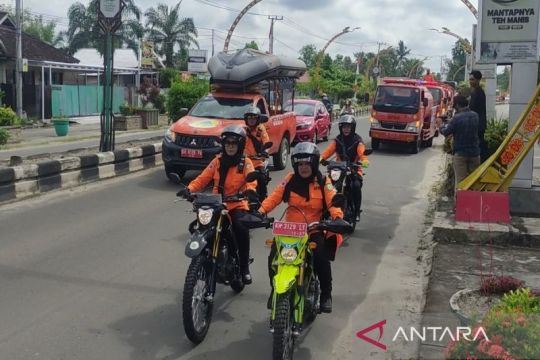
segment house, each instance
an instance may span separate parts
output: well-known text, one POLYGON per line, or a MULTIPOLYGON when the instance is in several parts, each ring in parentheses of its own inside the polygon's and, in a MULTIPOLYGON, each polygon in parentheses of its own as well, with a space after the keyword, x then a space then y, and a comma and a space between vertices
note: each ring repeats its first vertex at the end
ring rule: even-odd
MULTIPOLYGON (((49 99, 50 97, 50 85, 63 84, 66 70, 49 68, 45 71, 44 63, 78 64, 77 59, 50 45, 26 33, 22 33, 22 57, 29 62, 28 71, 23 73, 23 109, 29 117, 37 117, 42 115, 42 102, 43 92, 42 85, 49 87, 49 99)), ((1 102, 15 108, 16 104, 15 96, 16 64, 16 29, 9 16, 0 14, 0 87, 5 95, 1 102)), ((45 112, 50 114, 50 105, 48 111, 45 105, 45 112)))

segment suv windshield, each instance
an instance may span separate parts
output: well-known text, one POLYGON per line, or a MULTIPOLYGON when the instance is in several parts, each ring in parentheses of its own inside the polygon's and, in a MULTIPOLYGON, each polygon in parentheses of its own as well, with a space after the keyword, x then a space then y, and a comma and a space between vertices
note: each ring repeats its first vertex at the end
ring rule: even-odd
MULTIPOLYGON (((295 102, 294 105, 294 111, 297 116, 313 116, 314 114, 315 105, 313 104, 307 103, 303 103, 295 102)), ((286 111, 292 111, 292 107, 289 103, 286 107, 286 111)))
POLYGON ((435 106, 436 105, 438 105, 441 103, 442 95, 442 90, 437 88, 429 88, 429 90, 433 97, 435 106))
POLYGON ((244 113, 253 105, 253 101, 249 99, 216 98, 212 96, 206 96, 200 100, 190 111, 190 115, 196 117, 231 119, 244 119, 244 113))
POLYGON ((419 108, 420 90, 417 88, 413 88, 393 86, 379 86, 377 90, 373 107, 377 111, 398 113, 413 114, 418 112, 419 108))

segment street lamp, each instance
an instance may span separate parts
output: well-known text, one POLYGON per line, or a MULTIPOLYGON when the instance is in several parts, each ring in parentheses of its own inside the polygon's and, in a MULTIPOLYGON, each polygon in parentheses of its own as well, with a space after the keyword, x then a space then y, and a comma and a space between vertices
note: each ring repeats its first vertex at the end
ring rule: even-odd
POLYGON ((429 30, 448 35, 456 38, 461 41, 460 42, 461 45, 466 52, 471 53, 472 49, 471 45, 468 42, 468 40, 451 31, 451 30, 446 27, 442 27, 442 30, 431 28, 429 30))
POLYGON ((315 71, 315 77, 317 89, 318 92, 320 90, 320 86, 319 82, 320 76, 320 67, 324 53, 328 47, 334 40, 343 35, 354 31, 360 29, 360 27, 355 27, 351 29, 348 25, 348 27, 345 27, 342 31, 335 35, 330 39, 329 39, 325 45, 319 53, 317 57, 317 59, 315 71))

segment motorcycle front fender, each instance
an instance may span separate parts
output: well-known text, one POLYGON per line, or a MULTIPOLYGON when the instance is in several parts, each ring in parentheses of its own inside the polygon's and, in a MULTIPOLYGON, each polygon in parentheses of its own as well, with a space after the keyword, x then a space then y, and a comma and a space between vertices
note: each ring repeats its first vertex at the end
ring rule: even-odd
POLYGON ((190 239, 186 245, 185 251, 185 255, 188 257, 193 258, 197 256, 205 249, 207 245, 210 240, 213 233, 210 229, 206 229, 201 231, 196 231, 191 235, 190 239))
POLYGON ((282 294, 287 292, 296 281, 296 279, 299 273, 299 266, 290 264, 285 264, 279 266, 277 273, 274 277, 273 281, 274 285, 274 291, 278 294, 282 294))

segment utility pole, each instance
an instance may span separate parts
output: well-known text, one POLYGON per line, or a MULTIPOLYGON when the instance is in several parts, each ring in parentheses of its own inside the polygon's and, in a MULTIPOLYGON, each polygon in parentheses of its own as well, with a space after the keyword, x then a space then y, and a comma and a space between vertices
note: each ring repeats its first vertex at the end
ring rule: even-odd
POLYGON ((22 117, 22 108, 23 104, 22 97, 22 32, 22 17, 21 0, 16 0, 16 111, 18 118, 22 117))
POLYGON ((378 49, 376 59, 376 64, 375 68, 373 72, 374 73, 375 83, 377 83, 377 80, 380 74, 379 63, 379 57, 381 45, 387 45, 386 43, 382 42, 378 42, 378 49))
POLYGON ((283 20, 283 16, 281 16, 271 15, 267 17, 271 20, 271 24, 269 36, 269 53, 272 54, 273 54, 273 50, 274 34, 274 22, 277 20, 283 20))
POLYGON ((212 35, 212 56, 214 56, 214 48, 215 50, 214 45, 214 29, 211 29, 212 35))

